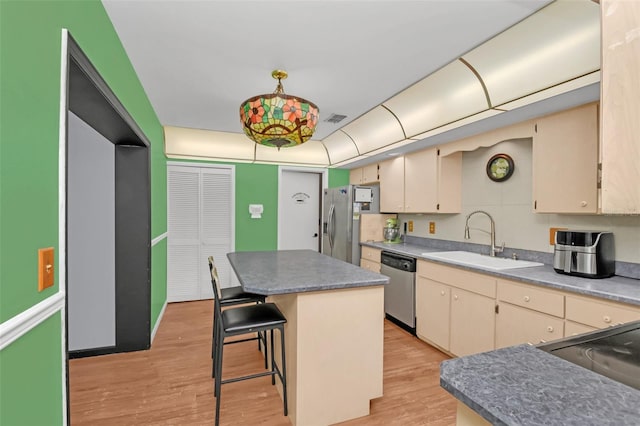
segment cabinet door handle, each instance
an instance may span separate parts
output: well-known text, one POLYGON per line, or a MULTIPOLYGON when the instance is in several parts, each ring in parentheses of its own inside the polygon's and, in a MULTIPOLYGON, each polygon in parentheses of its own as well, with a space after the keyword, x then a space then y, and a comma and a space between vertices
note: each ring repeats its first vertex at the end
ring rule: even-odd
POLYGON ((524 296, 524 300, 525 302, 529 302, 530 301, 530 297, 528 296, 524 296))
POLYGON ((603 320, 605 323, 609 323, 611 322, 611 318, 609 316, 605 316, 604 315, 603 320))
POLYGON ((555 329, 551 326, 548 326, 547 329, 548 332, 552 333, 554 330, 555 329))
POLYGON ((458 296, 456 295, 455 294, 453 298, 455 299, 453 300, 458 300, 458 296))
POLYGON ((445 295, 445 291, 443 289, 440 293, 441 296, 444 296, 445 295))

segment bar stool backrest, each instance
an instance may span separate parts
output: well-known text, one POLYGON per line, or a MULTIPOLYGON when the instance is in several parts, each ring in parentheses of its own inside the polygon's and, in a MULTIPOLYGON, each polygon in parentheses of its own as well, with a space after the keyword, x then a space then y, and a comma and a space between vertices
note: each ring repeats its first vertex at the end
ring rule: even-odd
POLYGON ((220 282, 216 267, 213 258, 213 256, 209 256, 208 259, 213 289, 214 295, 216 300, 221 300, 222 296, 220 286, 220 282))

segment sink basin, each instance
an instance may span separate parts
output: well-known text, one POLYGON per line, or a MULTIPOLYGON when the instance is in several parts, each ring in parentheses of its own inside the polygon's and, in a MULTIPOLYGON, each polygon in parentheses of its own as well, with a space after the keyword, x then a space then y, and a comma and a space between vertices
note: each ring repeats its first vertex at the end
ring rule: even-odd
POLYGON ((515 260, 508 258, 493 257, 476 253, 463 251, 447 251, 445 252, 430 252, 421 254, 424 258, 445 261, 456 264, 493 270, 497 271, 520 268, 542 266, 543 263, 520 260, 515 260))

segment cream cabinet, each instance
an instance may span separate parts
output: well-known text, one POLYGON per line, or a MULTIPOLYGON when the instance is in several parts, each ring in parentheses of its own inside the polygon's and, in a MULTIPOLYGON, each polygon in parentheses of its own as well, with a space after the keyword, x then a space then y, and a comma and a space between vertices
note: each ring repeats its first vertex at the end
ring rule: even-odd
POLYGON ((416 305, 416 333, 418 337, 456 356, 462 356, 494 349, 495 309, 495 278, 488 276, 430 262, 419 260, 417 270, 416 305))
POLYGON ((638 138, 640 134, 640 85, 637 80, 640 73, 640 41, 637 37, 640 18, 640 1, 601 0, 601 35, 602 39, 601 90, 601 155, 602 173, 601 196, 601 212, 605 214, 640 214, 640 152, 638 138))
POLYGON ((447 285, 428 279, 422 276, 418 276, 416 283, 416 335, 421 339, 434 344, 445 351, 449 351, 450 319, 450 309, 451 305, 450 301, 451 287, 447 285))
POLYGON ((438 148, 434 147, 409 154, 380 163, 380 175, 381 211, 385 212, 422 213, 455 213, 461 211, 461 182, 462 152, 456 152, 446 156, 441 156, 438 148))
POLYGON ((361 251, 361 255, 360 266, 373 272, 380 273, 381 265, 381 251, 382 250, 366 246, 362 246, 361 251))
POLYGON ((510 280, 418 259, 416 287, 416 333, 419 338, 450 354, 462 356, 524 343, 536 344, 628 322, 640 320, 640 306, 631 305, 510 280))
POLYGON ((350 170, 350 184, 355 185, 362 185, 376 183, 379 181, 379 170, 378 163, 374 163, 369 165, 354 169, 350 170))
POLYGON ((536 121, 533 140, 533 156, 532 165, 534 209, 536 213, 598 213, 598 106, 596 102, 543 117, 536 121))
MULTIPOLYGON (((494 349, 495 305, 495 299, 458 288, 452 287, 451 292, 450 350, 453 355, 460 356, 469 355, 494 349)), ((468 279, 473 280, 472 275, 468 279)))
POLYGON ((497 287, 496 334, 496 348, 505 347, 523 343, 530 343, 535 344, 562 338, 564 334, 565 297, 563 293, 544 289, 537 286, 514 282, 498 278, 497 287))
POLYGON ((379 163, 380 189, 380 211, 384 213, 395 213, 404 212, 404 187, 405 183, 404 176, 404 157, 397 157, 392 159, 379 163))
POLYGON ((640 320, 640 307, 597 299, 585 296, 573 295, 566 295, 566 319, 569 321, 598 329, 633 321, 640 320))

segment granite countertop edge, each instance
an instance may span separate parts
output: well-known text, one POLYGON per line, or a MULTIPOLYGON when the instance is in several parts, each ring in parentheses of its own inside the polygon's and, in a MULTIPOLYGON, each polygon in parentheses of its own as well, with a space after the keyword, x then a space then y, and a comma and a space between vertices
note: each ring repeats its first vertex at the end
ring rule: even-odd
POLYGON ((306 286, 301 284, 293 287, 286 287, 280 288, 272 287, 268 288, 262 287, 253 287, 249 285, 243 285, 243 290, 253 293, 268 296, 296 293, 305 293, 309 292, 322 291, 346 289, 366 287, 384 285, 388 283, 388 277, 384 279, 376 280, 372 280, 364 282, 359 282, 355 283, 351 282, 339 283, 323 285, 314 285, 306 286))
POLYGON ((608 278, 596 279, 584 278, 556 273, 551 265, 497 271, 428 258, 421 255, 423 253, 449 251, 412 244, 394 244, 379 242, 362 242, 361 245, 380 249, 406 255, 436 263, 507 279, 538 285, 551 288, 640 306, 640 280, 618 276, 608 278))

